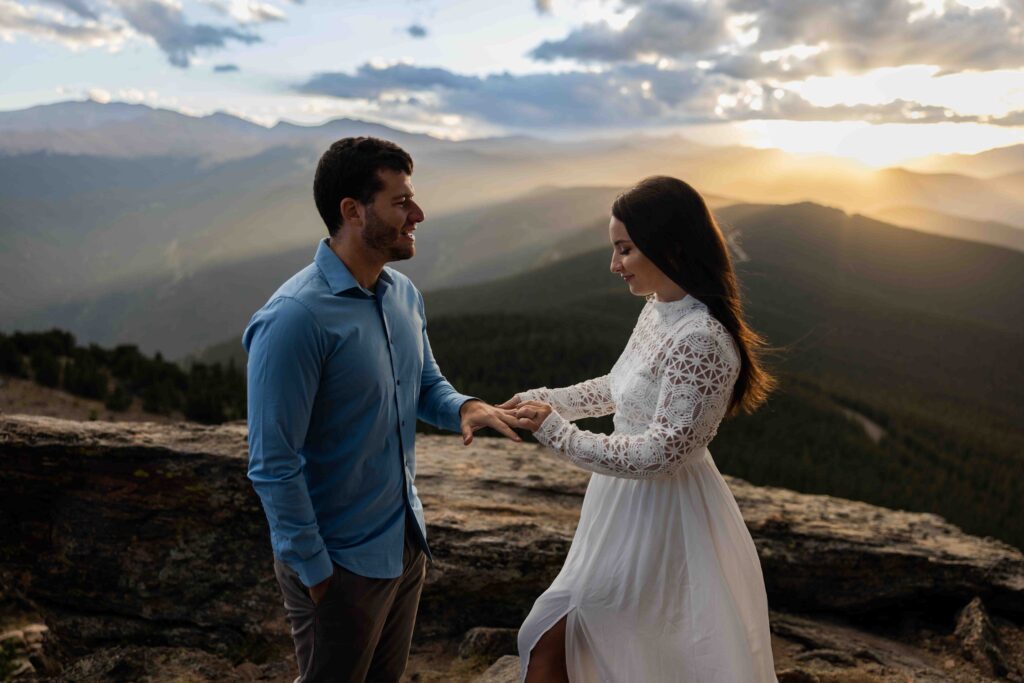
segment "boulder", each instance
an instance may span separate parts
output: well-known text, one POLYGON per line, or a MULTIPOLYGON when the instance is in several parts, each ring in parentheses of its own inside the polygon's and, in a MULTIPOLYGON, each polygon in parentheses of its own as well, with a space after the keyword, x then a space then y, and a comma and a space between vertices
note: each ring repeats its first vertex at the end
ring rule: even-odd
MULTIPOLYGON (((267 681, 293 654, 273 572, 269 536, 262 508, 246 476, 247 458, 244 425, 72 422, 51 418, 0 414, 0 587, 43 616, 65 661, 75 666, 147 671, 161 661, 186 663, 193 650, 212 680, 238 680, 253 673, 236 667, 251 662, 267 681)), ((957 680, 961 669, 976 677, 978 656, 988 659, 983 624, 968 614, 960 641, 951 632, 957 610, 978 596, 992 612, 995 632, 1017 629, 1024 611, 1024 554, 1002 542, 970 536, 935 515, 895 511, 854 501, 758 486, 727 477, 759 551, 768 590, 778 663, 792 680, 830 680, 843 671, 923 680, 957 680), (892 635, 890 623, 917 611, 935 615, 931 623, 892 635)), ((457 437, 419 436, 417 487, 424 501, 433 555, 421 604, 416 642, 449 642, 453 658, 462 635, 478 626, 506 630, 507 644, 532 605, 560 569, 572 539, 589 476, 536 445, 482 438, 465 448, 457 437)), ((1022 637, 1002 637, 1006 666, 1014 668, 1022 637)), ((507 645, 486 651, 496 657, 507 645)))
POLYGON ((966 659, 973 662, 985 674, 991 677, 1005 677, 1010 671, 999 635, 990 619, 981 598, 975 598, 959 613, 954 634, 966 659))
POLYGON ((475 679, 474 683, 519 683, 520 663, 518 656, 504 656, 499 659, 483 673, 480 677, 475 679))
POLYGON ((459 647, 459 656, 463 658, 482 658, 491 661, 505 655, 516 655, 518 651, 517 644, 518 630, 511 628, 496 628, 478 627, 472 629, 465 634, 459 647))

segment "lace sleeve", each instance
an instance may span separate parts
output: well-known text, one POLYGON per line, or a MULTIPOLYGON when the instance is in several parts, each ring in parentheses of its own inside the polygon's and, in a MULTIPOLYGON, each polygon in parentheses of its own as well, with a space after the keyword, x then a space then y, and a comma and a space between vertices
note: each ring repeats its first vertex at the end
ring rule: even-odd
POLYGON ((616 412, 609 386, 609 376, 605 375, 567 387, 552 389, 542 387, 517 394, 521 401, 534 400, 547 403, 566 420, 575 420, 587 417, 599 417, 616 412))
POLYGON ((686 334, 672 342, 663 368, 653 418, 644 433, 630 435, 622 434, 603 435, 581 430, 557 412, 552 412, 535 435, 538 440, 583 469, 602 474, 636 479, 668 475, 688 460, 692 454, 702 449, 712 440, 725 413, 739 369, 734 355, 722 347, 726 342, 712 331, 701 329, 686 334))

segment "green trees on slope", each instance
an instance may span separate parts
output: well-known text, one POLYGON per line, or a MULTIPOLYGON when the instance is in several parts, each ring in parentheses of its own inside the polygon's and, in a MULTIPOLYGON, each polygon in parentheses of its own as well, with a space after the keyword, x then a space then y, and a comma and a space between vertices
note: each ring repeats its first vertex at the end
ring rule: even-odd
POLYGON ((137 399, 144 411, 165 415, 180 411, 188 419, 210 424, 245 418, 245 386, 243 373, 233 364, 194 364, 186 369, 165 360, 159 352, 151 359, 133 345, 120 345, 109 351, 94 344, 80 348, 71 334, 60 330, 52 330, 48 332, 0 334, 0 373, 26 378, 30 367, 32 379, 46 387, 60 388, 84 398, 103 401, 110 411, 127 411, 137 399))

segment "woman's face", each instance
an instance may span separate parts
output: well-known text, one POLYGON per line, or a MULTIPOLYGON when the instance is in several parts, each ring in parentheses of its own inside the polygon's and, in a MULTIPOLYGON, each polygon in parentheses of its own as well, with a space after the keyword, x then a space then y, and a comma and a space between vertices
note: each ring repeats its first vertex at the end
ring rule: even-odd
POLYGON ((609 236, 613 249, 610 267, 611 272, 621 276, 629 287, 631 293, 638 296, 656 295, 657 299, 664 301, 680 299, 687 293, 666 275, 634 245, 624 224, 612 215, 609 226, 609 236))

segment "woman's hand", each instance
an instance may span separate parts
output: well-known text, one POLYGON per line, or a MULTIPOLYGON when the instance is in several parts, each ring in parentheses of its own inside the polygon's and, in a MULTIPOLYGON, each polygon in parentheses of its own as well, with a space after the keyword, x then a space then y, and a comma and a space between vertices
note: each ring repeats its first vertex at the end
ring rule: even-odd
POLYGON ((517 418, 519 428, 525 429, 535 433, 548 416, 553 412, 553 408, 548 404, 538 401, 531 401, 519 402, 515 407, 515 414, 517 418))
POLYGON ((503 409, 511 409, 517 407, 521 402, 517 394, 501 404, 495 404, 495 407, 503 409))

